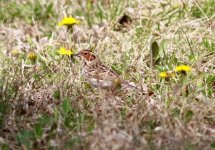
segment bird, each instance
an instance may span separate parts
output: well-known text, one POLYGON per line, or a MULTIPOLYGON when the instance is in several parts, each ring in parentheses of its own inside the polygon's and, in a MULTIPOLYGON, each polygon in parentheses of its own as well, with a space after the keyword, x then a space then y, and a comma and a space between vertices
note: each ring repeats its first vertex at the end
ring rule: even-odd
POLYGON ((108 90, 114 91, 118 89, 127 88, 132 88, 137 89, 137 87, 122 79, 121 78, 120 76, 109 67, 106 66, 90 49, 85 49, 87 50, 82 50, 73 56, 77 56, 83 60, 82 74, 87 81, 89 83, 95 87, 108 90))

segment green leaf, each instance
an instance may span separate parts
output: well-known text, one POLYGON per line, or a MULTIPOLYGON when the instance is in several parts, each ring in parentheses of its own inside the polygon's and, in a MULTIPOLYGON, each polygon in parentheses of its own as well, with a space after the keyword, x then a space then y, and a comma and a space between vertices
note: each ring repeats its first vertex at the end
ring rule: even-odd
POLYGON ((215 76, 213 75, 208 75, 206 79, 206 83, 210 85, 211 83, 212 85, 215 80, 215 76))
POLYGON ((194 114, 192 110, 187 110, 184 115, 184 118, 185 122, 189 122, 192 118, 194 114))
POLYGON ((32 132, 31 132, 27 130, 24 130, 20 131, 17 135, 17 139, 18 143, 24 145, 27 149, 31 149, 32 145, 31 139, 32 137, 32 132))
POLYGON ((118 66, 114 64, 111 66, 111 69, 115 72, 120 75, 122 74, 121 68, 118 66))
POLYGON ((214 148, 215 148, 215 140, 212 144, 211 142, 211 147, 214 148))
POLYGON ((8 105, 6 102, 0 102, 0 127, 1 129, 4 124, 4 119, 6 115, 5 115, 7 111, 8 105))
POLYGON ((39 118, 37 122, 41 124, 43 126, 47 124, 50 124, 51 120, 51 117, 47 115, 44 115, 40 118, 39 118))
POLYGON ((65 99, 62 104, 63 111, 66 113, 70 112, 72 109, 70 103, 68 99, 65 99))
POLYGON ((71 118, 69 115, 65 117, 64 122, 64 123, 66 127, 71 127, 71 121, 72 123, 71 118))
POLYGON ((38 137, 42 137, 43 133, 43 129, 40 123, 36 123, 34 127, 34 131, 36 136, 38 137))
POLYGON ((153 66, 157 64, 158 62, 155 61, 157 60, 159 53, 159 47, 157 42, 155 40, 151 45, 150 51, 151 61, 151 66, 153 66))
POLYGON ((53 94, 54 99, 59 100, 60 98, 60 90, 55 90, 53 94))
POLYGON ((9 145, 5 144, 2 144, 0 148, 2 150, 9 150, 10 149, 9 145))
POLYGON ((0 114, 2 114, 6 113, 6 112, 8 105, 8 104, 4 102, 0 102, 0 114))
POLYGON ((178 108, 174 108, 173 110, 172 108, 172 113, 174 117, 178 117, 180 114, 180 109, 178 108))

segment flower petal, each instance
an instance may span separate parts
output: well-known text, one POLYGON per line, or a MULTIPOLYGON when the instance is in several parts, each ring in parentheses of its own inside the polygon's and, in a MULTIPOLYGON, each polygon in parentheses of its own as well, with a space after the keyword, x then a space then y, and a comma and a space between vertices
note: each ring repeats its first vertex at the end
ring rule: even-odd
POLYGON ((74 53, 72 52, 74 51, 70 50, 65 49, 67 48, 61 47, 59 51, 58 49, 58 53, 61 55, 68 55, 70 56, 74 53))
POLYGON ((76 24, 80 24, 80 21, 72 17, 66 17, 62 19, 58 24, 58 26, 64 26, 62 25, 68 26, 76 24))
POLYGON ((183 71, 186 72, 191 71, 191 67, 190 67, 186 65, 182 65, 175 67, 175 70, 174 68, 175 72, 179 72, 183 71))

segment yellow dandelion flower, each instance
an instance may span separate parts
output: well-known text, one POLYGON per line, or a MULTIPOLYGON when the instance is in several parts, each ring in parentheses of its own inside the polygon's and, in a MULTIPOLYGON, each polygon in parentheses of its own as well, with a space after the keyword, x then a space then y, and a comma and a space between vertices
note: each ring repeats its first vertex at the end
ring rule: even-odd
POLYGON ((182 72, 187 73, 185 72, 191 71, 191 67, 185 65, 182 65, 175 67, 175 70, 174 68, 175 72, 182 72))
POLYGON ((167 78, 168 76, 167 72, 162 72, 158 75, 162 78, 167 78))
POLYGON ((28 53, 27 58, 32 61, 35 61, 37 57, 37 54, 34 52, 32 51, 28 53))
POLYGON ((70 56, 74 53, 72 52, 74 51, 70 50, 65 49, 67 48, 61 47, 59 51, 58 49, 58 53, 61 55, 68 55, 70 56))
POLYGON ((58 26, 65 26, 63 25, 67 26, 71 26, 76 24, 80 24, 80 21, 72 17, 66 17, 62 19, 58 24, 58 26))
POLYGON ((174 74, 175 73, 169 72, 160 72, 159 76, 162 78, 163 78, 167 79, 172 77, 174 74))

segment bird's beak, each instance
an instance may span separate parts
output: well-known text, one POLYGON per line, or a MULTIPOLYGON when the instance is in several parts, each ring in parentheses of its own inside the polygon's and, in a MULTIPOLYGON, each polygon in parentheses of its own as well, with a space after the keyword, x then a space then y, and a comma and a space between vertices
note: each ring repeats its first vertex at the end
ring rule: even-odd
POLYGON ((80 57, 80 53, 78 53, 76 54, 72 55, 75 56, 80 57))

